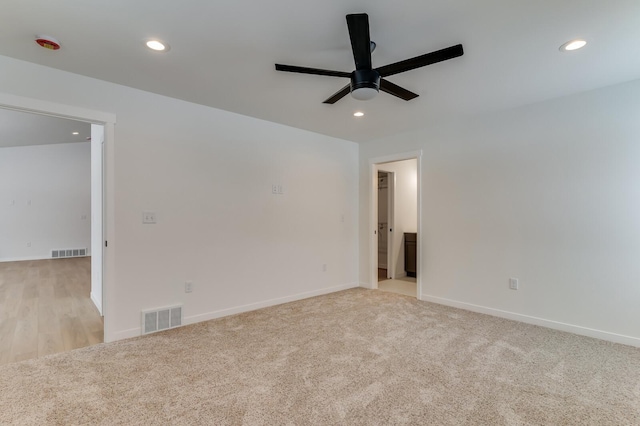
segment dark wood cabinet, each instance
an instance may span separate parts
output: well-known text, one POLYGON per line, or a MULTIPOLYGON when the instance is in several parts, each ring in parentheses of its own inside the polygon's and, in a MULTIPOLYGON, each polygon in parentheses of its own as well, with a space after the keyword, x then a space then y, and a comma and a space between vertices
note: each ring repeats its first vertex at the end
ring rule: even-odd
POLYGON ((417 252, 416 247, 417 237, 417 233, 404 233, 404 249, 405 254, 404 258, 405 262, 405 269, 407 276, 412 277, 416 277, 417 267, 417 252))

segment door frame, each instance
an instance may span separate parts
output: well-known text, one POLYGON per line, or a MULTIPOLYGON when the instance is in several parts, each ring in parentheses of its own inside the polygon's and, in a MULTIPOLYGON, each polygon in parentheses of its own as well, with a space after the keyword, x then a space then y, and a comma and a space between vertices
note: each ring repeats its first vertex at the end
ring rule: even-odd
MULTIPOLYGON (((379 170, 386 172, 383 164, 406 160, 416 159, 417 177, 417 228, 418 236, 416 249, 417 251, 417 299, 421 300, 422 294, 422 234, 422 196, 421 192, 422 158, 423 153, 422 150, 408 152, 395 154, 379 157, 369 159, 369 230, 369 269, 369 288, 374 289, 378 288, 377 268, 378 262, 378 215, 377 211, 378 205, 378 201, 377 178, 379 170)), ((395 172, 393 185, 395 190, 395 172)))
MULTIPOLYGON (((104 147, 101 154, 103 167, 102 174, 102 196, 103 202, 102 211, 103 242, 109 241, 109 247, 115 247, 114 233, 115 229, 114 218, 114 138, 116 118, 114 114, 36 99, 23 97, 4 93, 0 93, 0 108, 85 122, 104 126, 104 147)), ((115 317, 114 313, 115 307, 113 301, 113 284, 115 280, 115 273, 114 256, 108 256, 105 245, 101 243, 102 249, 102 314, 104 318, 104 341, 109 342, 113 340, 113 335, 115 317)))
MULTIPOLYGON (((387 179, 387 220, 388 218, 387 227, 387 259, 386 263, 387 267, 387 279, 395 279, 395 270, 396 266, 393 254, 393 229, 395 226, 394 216, 395 212, 395 194, 396 176, 395 172, 391 172, 383 169, 384 168, 378 168, 379 173, 380 172, 386 173, 387 179)), ((377 199, 376 206, 379 201, 379 199, 377 199)), ((378 264, 378 259, 376 259, 376 263, 378 264)))

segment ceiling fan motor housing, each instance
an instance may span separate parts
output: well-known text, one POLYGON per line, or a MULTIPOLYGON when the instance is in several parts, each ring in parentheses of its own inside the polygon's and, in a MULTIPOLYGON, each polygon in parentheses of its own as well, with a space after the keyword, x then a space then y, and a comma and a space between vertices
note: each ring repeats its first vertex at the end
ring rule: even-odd
POLYGON ((359 100, 368 100, 374 97, 378 93, 380 85, 380 74, 374 69, 367 70, 366 68, 361 70, 356 70, 351 73, 351 79, 350 86, 352 97, 359 100))

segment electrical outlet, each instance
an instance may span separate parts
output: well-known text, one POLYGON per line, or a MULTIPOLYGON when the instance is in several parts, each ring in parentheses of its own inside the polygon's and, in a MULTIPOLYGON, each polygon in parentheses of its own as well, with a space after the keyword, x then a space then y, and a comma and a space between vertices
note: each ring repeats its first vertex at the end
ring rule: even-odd
POLYGON ((191 281, 186 281, 185 284, 185 293, 192 293, 193 291, 193 282, 191 281))
POLYGON ((27 247, 31 247, 31 242, 27 242, 26 246, 27 244, 27 247))
POLYGON ((151 211, 144 211, 143 214, 143 224, 154 224, 157 222, 156 213, 151 211))
POLYGON ((272 184, 272 194, 277 194, 278 192, 278 185, 276 184, 272 184))
POLYGON ((509 278, 509 288, 513 290, 518 290, 519 288, 519 280, 516 278, 509 278))
POLYGON ((322 264, 322 271, 325 272, 327 271, 327 264, 322 264))

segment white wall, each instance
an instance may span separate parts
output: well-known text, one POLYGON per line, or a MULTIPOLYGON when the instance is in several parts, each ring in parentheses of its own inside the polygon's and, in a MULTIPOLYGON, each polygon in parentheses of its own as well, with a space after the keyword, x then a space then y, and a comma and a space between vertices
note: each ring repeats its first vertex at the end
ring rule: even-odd
MULTIPOLYGON (((377 169, 389 172, 393 172, 395 177, 394 205, 393 244, 393 251, 392 255, 394 260, 395 273, 395 277, 402 277, 406 276, 406 272, 404 268, 404 232, 417 232, 417 159, 411 159, 409 160, 399 161, 382 164, 377 169)), ((390 185, 394 184, 390 181, 390 185)))
POLYGON ((361 180, 360 197, 363 213, 360 240, 361 282, 369 282, 368 235, 368 205, 369 158, 423 149, 422 178, 422 298, 633 344, 640 345, 640 164, 640 84, 639 80, 578 95, 465 120, 432 126, 428 129, 362 145, 360 159, 361 180), (508 290, 508 277, 520 278, 520 291, 508 290))
POLYGON ((115 140, 106 138, 106 150, 114 153, 110 164, 107 155, 107 200, 112 197, 113 226, 106 231, 111 235, 105 257, 116 266, 105 277, 105 327, 108 341, 140 334, 140 310, 183 303, 186 323, 356 285, 358 280, 358 146, 354 143, 161 96, 0 56, 0 93, 116 114, 115 140), (142 212, 146 210, 156 211, 158 220, 156 225, 142 225, 142 212), (188 280, 194 281, 194 293, 185 294, 183 283, 188 280), (273 183, 283 185, 284 195, 274 195, 271 191, 273 183))
POLYGON ((0 148, 0 261, 6 261, 51 258, 51 249, 85 248, 90 250, 90 215, 91 211, 90 194, 90 142, 0 148))

